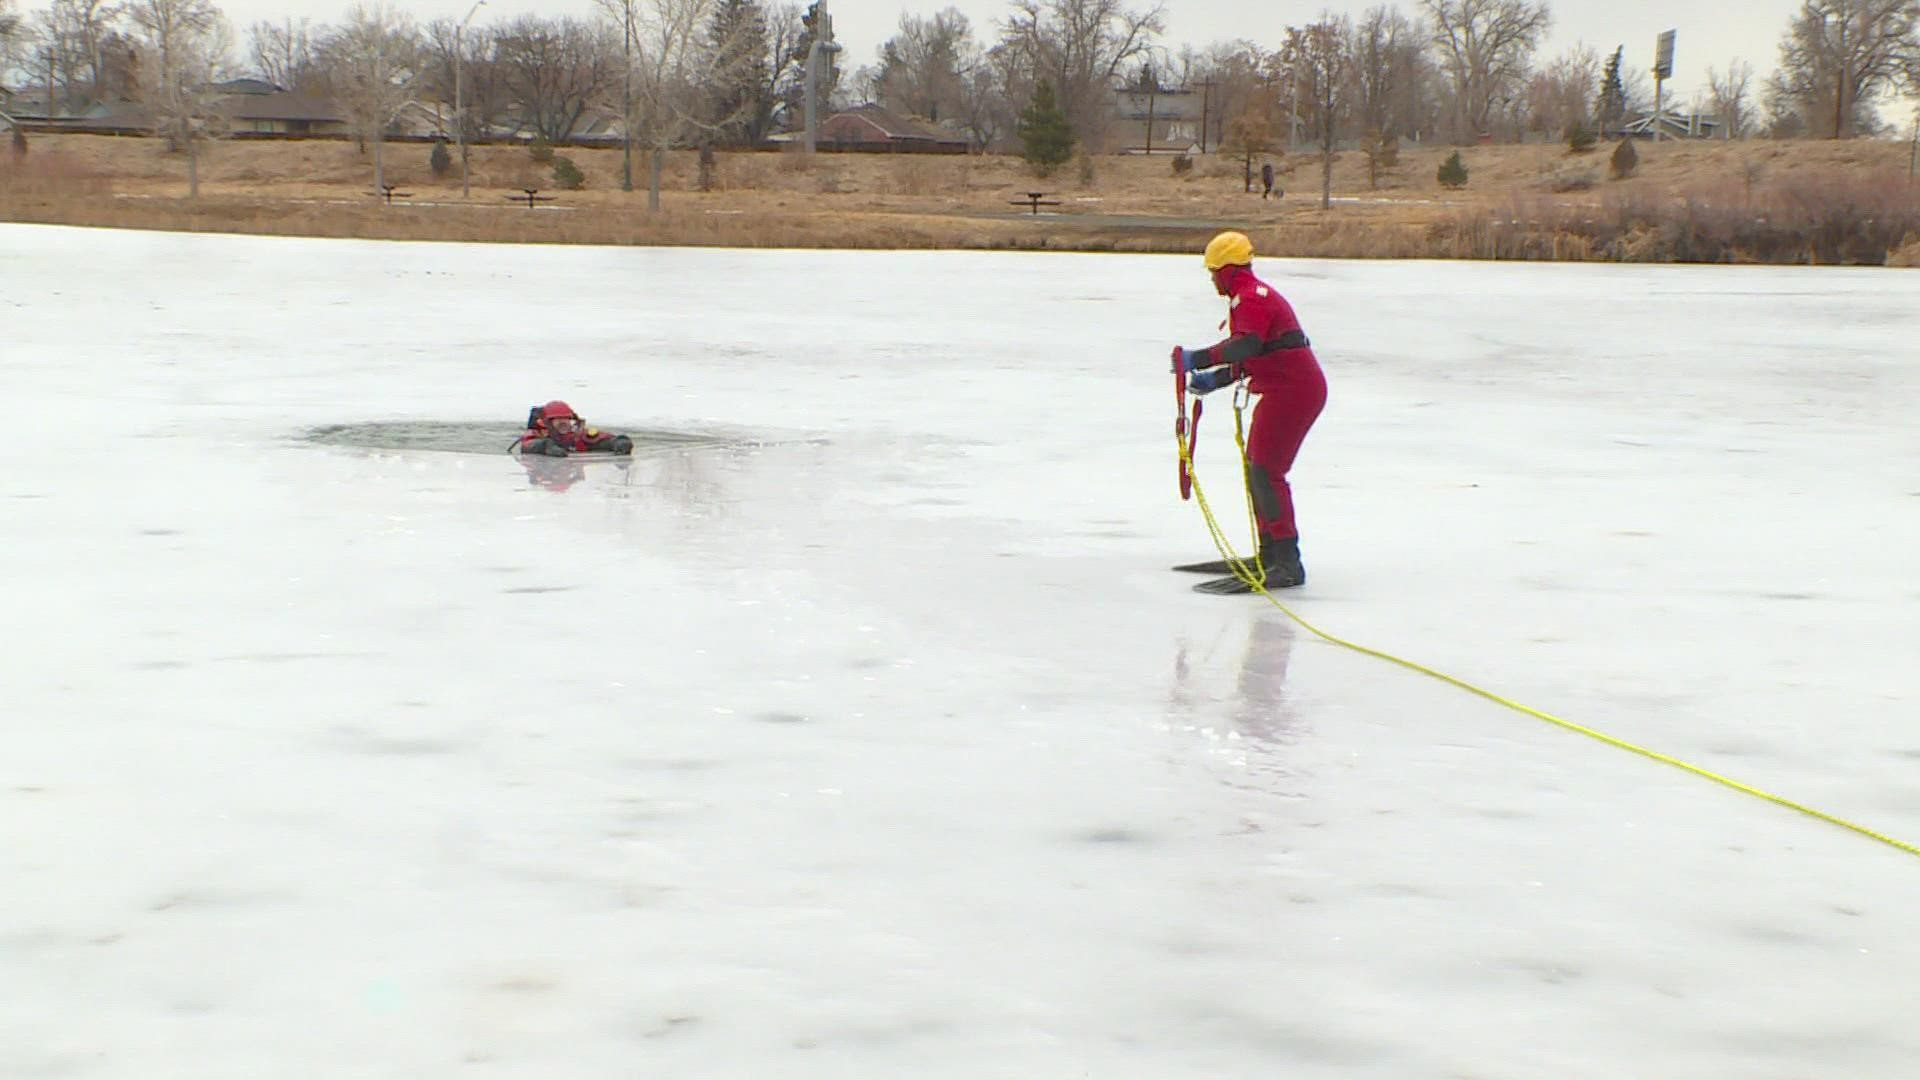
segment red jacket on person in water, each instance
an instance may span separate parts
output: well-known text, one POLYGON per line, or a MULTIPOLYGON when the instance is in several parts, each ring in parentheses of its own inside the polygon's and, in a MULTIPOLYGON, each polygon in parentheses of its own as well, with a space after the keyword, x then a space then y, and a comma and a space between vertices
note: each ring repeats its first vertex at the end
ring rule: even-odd
POLYGON ((584 426, 571 431, 563 432, 545 428, 529 428, 521 437, 521 445, 523 449, 535 441, 549 440, 560 445, 571 452, 581 452, 610 449, 619 435, 584 426))
POLYGON ((587 425, 565 402, 556 400, 530 410, 527 427, 517 444, 522 453, 558 455, 569 453, 598 451, 620 454, 632 453, 632 442, 628 437, 600 431, 587 425))

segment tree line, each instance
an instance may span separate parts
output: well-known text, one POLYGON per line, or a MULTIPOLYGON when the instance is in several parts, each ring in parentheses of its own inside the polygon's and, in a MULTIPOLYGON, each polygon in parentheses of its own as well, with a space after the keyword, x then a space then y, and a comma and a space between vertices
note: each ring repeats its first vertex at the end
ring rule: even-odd
MULTIPOLYGON (((903 16, 871 61, 848 70, 831 50, 815 84, 822 101, 837 106, 870 103, 947 127, 981 149, 1006 143, 1043 85, 1076 141, 1099 150, 1116 123, 1115 89, 1201 90, 1207 99, 1205 145, 1253 154, 1273 145, 1511 140, 1610 128, 1653 107, 1649 76, 1619 47, 1605 54, 1583 43, 1551 56, 1541 50, 1553 18, 1546 0, 1417 0, 1408 8, 1387 4, 1285 28, 1273 42, 1235 40, 1197 47, 1166 43, 1164 7, 1130 7, 1126 0, 1011 0, 1006 16, 980 31, 956 8, 903 16)), ((826 30, 818 8, 771 0, 598 0, 594 18, 531 15, 471 24, 444 18, 421 23, 384 1, 353 8, 337 26, 298 19, 255 23, 238 39, 213 0, 54 0, 38 10, 0 0, 0 70, 12 85, 48 85, 70 107, 118 97, 148 104, 161 131, 184 139, 207 107, 206 86, 245 74, 337 104, 355 129, 378 133, 408 101, 464 106, 449 119, 471 136, 506 128, 558 143, 572 138, 595 113, 618 115, 642 147, 752 145, 800 123, 808 50, 826 30)), ((1782 32, 1777 69, 1761 80, 1746 60, 1708 69, 1705 89, 1679 108, 1715 116, 1728 136, 1847 137, 1883 131, 1881 108, 1894 93, 1920 93, 1920 0, 1805 0, 1782 32)))

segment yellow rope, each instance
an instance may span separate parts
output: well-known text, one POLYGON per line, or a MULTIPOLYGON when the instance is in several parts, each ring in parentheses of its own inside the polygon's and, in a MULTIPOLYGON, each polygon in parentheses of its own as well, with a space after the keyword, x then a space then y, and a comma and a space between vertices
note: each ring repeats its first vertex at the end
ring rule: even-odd
MULTIPOLYGON (((1332 644, 1392 663, 1446 683, 1513 710, 1607 744, 1690 773, 1713 782, 1853 832, 1918 857, 1920 847, 1859 824, 1741 782, 1687 762, 1522 704, 1469 682, 1384 651, 1359 644, 1323 631, 1280 602, 1264 586, 1265 568, 1256 555, 1253 559, 1242 559, 1234 553, 1207 500, 1193 467, 1191 453, 1183 439, 1177 449, 1190 480, 1193 494, 1215 546, 1239 580, 1304 629, 1332 644)), ((1253 518, 1251 478, 1242 424, 1242 402, 1237 391, 1234 403, 1237 444, 1241 454, 1248 499, 1249 517, 1253 518)), ((1254 527, 1256 552, 1258 547, 1257 521, 1254 527)))

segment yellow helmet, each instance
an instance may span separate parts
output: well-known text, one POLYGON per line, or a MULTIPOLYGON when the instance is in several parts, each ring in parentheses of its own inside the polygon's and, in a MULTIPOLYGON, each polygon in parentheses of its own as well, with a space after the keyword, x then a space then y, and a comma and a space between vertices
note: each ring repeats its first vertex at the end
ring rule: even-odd
POLYGON ((1215 272, 1228 265, 1250 265, 1253 255, 1253 247, 1248 237, 1240 232, 1228 231, 1215 236, 1206 246, 1204 258, 1208 272, 1215 272))

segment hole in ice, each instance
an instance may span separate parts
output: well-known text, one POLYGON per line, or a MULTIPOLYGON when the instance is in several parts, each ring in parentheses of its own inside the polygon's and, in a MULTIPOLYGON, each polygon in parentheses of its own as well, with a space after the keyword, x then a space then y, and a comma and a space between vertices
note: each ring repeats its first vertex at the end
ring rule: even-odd
MULTIPOLYGON (((470 453, 504 454, 525 429, 515 421, 497 422, 425 421, 388 421, 325 425, 307 429, 305 439, 318 444, 394 450, 424 450, 470 453)), ((633 427, 596 421, 594 426, 631 437, 637 454, 694 448, 745 445, 752 441, 714 434, 633 427)))

